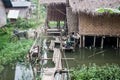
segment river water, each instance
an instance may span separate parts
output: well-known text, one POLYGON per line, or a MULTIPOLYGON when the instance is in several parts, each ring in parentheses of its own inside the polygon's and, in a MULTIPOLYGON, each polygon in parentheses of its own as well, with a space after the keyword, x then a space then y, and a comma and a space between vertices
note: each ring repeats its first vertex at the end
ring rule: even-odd
MULTIPOLYGON (((69 67, 76 67, 80 65, 86 64, 87 65, 91 63, 96 63, 98 65, 105 65, 106 63, 110 64, 114 63, 115 64, 119 64, 120 66, 120 49, 107 48, 105 49, 95 48, 91 49, 93 48, 87 48, 81 49, 77 48, 75 52, 69 51, 65 51, 65 54, 67 58, 75 58, 75 60, 67 60, 67 65, 68 63, 69 67)), ((4 70, 0 75, 0 80, 31 80, 30 78, 34 77, 32 75, 34 74, 31 74, 32 72, 30 68, 31 67, 27 67, 22 64, 17 64, 15 69, 12 69, 12 67, 7 66, 4 70), (25 79, 22 79, 23 78, 25 79)), ((48 60, 46 65, 43 67, 49 67, 53 66, 53 63, 49 60, 48 60)), ((50 58, 52 57, 52 52, 47 51, 49 52, 47 52, 47 57, 50 58)))
POLYGON ((91 49, 86 48, 82 49, 76 49, 76 52, 75 53, 69 52, 64 53, 66 54, 66 57, 75 58, 75 60, 67 60, 69 67, 74 67, 85 64, 85 65, 89 65, 90 63, 94 63, 98 65, 113 64, 119 64, 120 66, 120 50, 119 49, 115 49, 111 48, 103 49, 98 48, 96 49, 97 48, 91 49))

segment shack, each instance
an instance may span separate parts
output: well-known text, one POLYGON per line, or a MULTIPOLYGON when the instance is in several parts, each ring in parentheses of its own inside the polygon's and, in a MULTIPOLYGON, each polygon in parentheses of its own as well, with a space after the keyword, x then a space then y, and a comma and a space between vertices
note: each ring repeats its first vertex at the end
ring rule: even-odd
POLYGON ((6 24, 6 17, 5 8, 3 4, 2 0, 0 0, 0 28, 6 24))
POLYGON ((27 1, 15 1, 7 0, 3 0, 3 2, 6 8, 6 13, 9 15, 7 16, 11 21, 12 22, 16 21, 19 17, 25 19, 29 19, 31 14, 31 8, 30 10, 31 2, 27 1))
MULTIPOLYGON (((107 12, 101 13, 96 12, 96 9, 101 8, 108 8, 117 9, 120 5, 120 1, 118 0, 69 0, 69 4, 70 6, 68 7, 72 9, 70 13, 71 14, 77 14, 76 20, 77 21, 71 24, 75 25, 77 22, 78 30, 80 31, 78 31, 81 37, 80 42, 80 47, 85 47, 85 46, 87 42, 86 38, 87 40, 90 36, 91 46, 95 47, 96 45, 100 44, 100 45, 102 49, 106 42, 107 43, 109 44, 114 43, 111 45, 117 46, 115 47, 120 47, 120 39, 119 41, 120 33, 120 15, 116 13, 109 14, 111 13, 107 12)), ((75 21, 74 19, 71 21, 75 21)))
MULTIPOLYGON (((62 28, 66 28, 66 0, 40 0, 40 4, 45 4, 45 5, 47 9, 46 13, 47 13, 46 21, 45 25, 46 23, 46 29, 50 29, 52 28, 56 29, 54 28, 58 29, 62 28)), ((58 32, 58 31, 59 30, 55 31, 58 32)))

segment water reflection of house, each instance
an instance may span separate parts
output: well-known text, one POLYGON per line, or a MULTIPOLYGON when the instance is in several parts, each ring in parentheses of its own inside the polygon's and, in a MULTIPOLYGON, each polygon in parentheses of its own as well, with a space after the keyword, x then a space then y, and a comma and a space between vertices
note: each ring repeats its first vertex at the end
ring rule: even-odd
POLYGON ((6 17, 5 8, 2 2, 2 0, 0 0, 0 27, 4 26, 6 23, 6 17))
POLYGON ((31 4, 31 2, 27 1, 13 1, 7 0, 3 0, 3 2, 6 8, 6 13, 8 14, 8 18, 12 21, 14 22, 15 21, 20 17, 21 18, 28 19, 30 16, 31 12, 30 8, 31 4))

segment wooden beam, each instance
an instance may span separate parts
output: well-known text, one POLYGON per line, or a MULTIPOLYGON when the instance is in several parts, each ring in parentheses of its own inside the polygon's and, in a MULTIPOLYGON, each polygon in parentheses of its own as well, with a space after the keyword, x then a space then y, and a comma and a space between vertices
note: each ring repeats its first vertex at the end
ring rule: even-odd
POLYGON ((58 70, 55 72, 59 73, 63 73, 74 72, 71 70, 58 70))
MULTIPOLYGON (((74 60, 76 58, 62 58, 62 60, 74 60)), ((51 60, 53 58, 42 58, 42 60, 51 60)))

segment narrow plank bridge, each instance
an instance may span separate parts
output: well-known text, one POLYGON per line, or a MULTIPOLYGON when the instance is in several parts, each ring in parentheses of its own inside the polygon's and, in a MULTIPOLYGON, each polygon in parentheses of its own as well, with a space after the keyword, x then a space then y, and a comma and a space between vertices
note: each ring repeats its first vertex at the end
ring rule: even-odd
POLYGON ((55 66, 52 68, 45 68, 43 69, 43 73, 42 80, 54 80, 54 76, 55 74, 58 70, 62 70, 62 65, 61 61, 62 57, 61 54, 60 49, 54 48, 54 51, 52 61, 54 62, 55 66))

